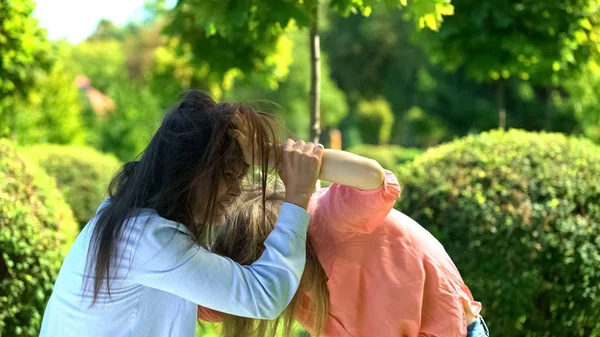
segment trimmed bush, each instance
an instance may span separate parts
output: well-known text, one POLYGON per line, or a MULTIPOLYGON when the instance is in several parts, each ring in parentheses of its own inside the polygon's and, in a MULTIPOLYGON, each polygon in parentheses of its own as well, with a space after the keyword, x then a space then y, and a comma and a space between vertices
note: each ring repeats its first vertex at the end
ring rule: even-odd
POLYGON ((413 148, 404 148, 400 146, 394 145, 376 146, 378 145, 360 145, 348 149, 347 151, 353 153, 378 161, 384 168, 392 170, 396 167, 397 164, 413 160, 423 152, 419 149, 413 148))
POLYGON ((399 167, 398 177, 404 186, 398 208, 413 218, 434 234, 445 246, 477 300, 483 303, 483 314, 494 336, 544 336, 600 336, 600 148, 589 141, 556 134, 539 134, 520 131, 501 132, 494 131, 464 138, 430 150, 412 162, 399 167))
POLYGON ((9 141, 0 138, 0 336, 38 336, 42 317, 46 303, 50 295, 64 255, 78 233, 78 226, 69 207, 56 187, 54 180, 46 175, 41 169, 29 162, 24 161, 17 155, 13 146, 9 141))
POLYGON ((103 154, 91 148, 76 146, 44 145, 38 145, 23 150, 24 156, 39 164, 50 176, 54 177, 67 202, 71 207, 78 222, 83 226, 93 217, 98 207, 107 195, 107 188, 112 176, 120 166, 119 162, 114 156, 103 154))

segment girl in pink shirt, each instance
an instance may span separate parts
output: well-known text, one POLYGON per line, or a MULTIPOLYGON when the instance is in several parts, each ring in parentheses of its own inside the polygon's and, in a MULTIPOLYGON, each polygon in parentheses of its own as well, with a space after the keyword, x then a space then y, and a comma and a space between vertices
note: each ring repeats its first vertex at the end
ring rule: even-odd
MULTIPOLYGON (((320 178, 335 183, 328 188, 318 190, 311 198, 308 209, 311 216, 307 244, 307 262, 299 290, 286 310, 277 321, 261 321, 218 313, 200 306, 197 315, 204 321, 222 321, 224 336, 271 335, 283 320, 284 335, 289 334, 294 318, 314 336, 339 337, 465 337, 490 336, 480 314, 481 304, 475 301, 456 267, 440 243, 430 233, 409 217, 392 208, 400 195, 400 187, 396 178, 391 172, 385 170, 375 161, 341 151, 325 150, 320 178)), ((240 264, 250 264, 262 254, 262 243, 272 229, 283 200, 284 192, 275 189, 268 197, 265 205, 267 222, 260 216, 263 206, 261 193, 246 193, 234 207, 227 225, 218 233, 212 249, 215 253, 228 256, 240 264)))

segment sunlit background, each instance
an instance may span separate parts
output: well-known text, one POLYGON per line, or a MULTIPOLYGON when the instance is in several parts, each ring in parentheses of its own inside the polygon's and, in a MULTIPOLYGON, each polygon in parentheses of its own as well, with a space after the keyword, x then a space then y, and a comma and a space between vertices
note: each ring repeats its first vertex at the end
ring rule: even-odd
MULTIPOLYGON (((186 89, 202 89, 218 100, 248 100, 279 117, 295 136, 376 159, 399 177, 404 190, 396 208, 417 220, 444 244, 483 310, 493 336, 562 337, 600 336, 600 35, 599 3, 594 0, 451 0, 100 0, 0 0, 0 337, 37 336, 42 314, 64 254, 81 227, 89 220, 104 197, 109 179, 121 163, 133 160, 143 150, 164 115, 186 89), (320 64, 313 52, 320 51, 320 64), (319 71, 320 81, 311 75, 319 71)), ((219 333, 212 324, 198 327, 198 337, 219 333)))

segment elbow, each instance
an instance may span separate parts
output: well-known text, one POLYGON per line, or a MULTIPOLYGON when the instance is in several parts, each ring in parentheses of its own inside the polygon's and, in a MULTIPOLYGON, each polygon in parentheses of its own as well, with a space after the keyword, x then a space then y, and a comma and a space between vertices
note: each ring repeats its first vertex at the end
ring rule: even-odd
POLYGON ((385 179, 385 170, 376 160, 370 159, 369 168, 370 173, 369 175, 370 179, 369 180, 370 189, 376 189, 380 187, 383 183, 385 179))
POLYGON ((280 290, 272 293, 266 292, 264 294, 262 305, 257 306, 258 312, 258 318, 262 319, 273 320, 281 316, 281 315, 286 309, 292 300, 298 289, 300 281, 300 275, 295 275, 289 279, 286 285, 279 284, 275 289, 279 289, 280 290))

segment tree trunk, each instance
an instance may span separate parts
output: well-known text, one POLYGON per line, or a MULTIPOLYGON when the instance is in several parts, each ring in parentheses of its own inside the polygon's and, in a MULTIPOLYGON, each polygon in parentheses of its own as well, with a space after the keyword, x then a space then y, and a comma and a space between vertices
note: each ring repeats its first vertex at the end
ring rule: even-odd
POLYGON ((505 98, 505 81, 506 80, 502 79, 497 82, 496 92, 497 96, 497 103, 499 123, 499 128, 503 130, 507 129, 506 128, 506 121, 505 98))
POLYGON ((320 68, 320 45, 318 28, 319 22, 319 1, 317 1, 312 11, 313 20, 310 32, 310 46, 311 68, 310 102, 310 123, 311 127, 310 132, 310 141, 317 143, 319 142, 321 132, 320 119, 320 79, 321 75, 320 68))

